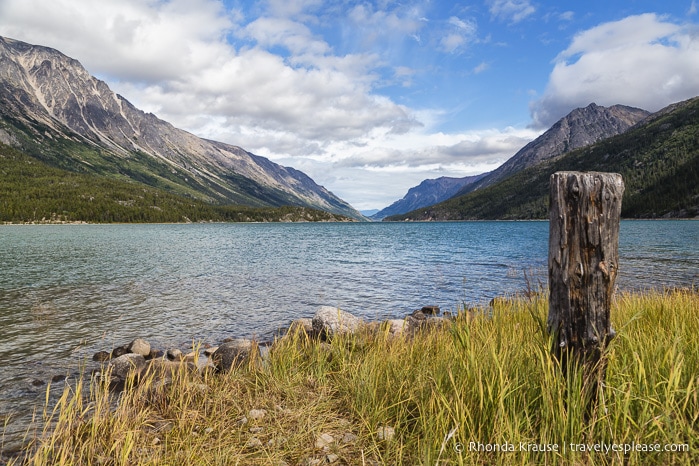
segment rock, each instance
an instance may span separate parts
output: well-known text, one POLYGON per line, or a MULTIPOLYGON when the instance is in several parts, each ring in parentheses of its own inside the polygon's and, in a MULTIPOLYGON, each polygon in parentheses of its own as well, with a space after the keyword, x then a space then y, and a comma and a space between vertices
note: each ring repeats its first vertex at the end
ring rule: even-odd
POLYGON ((250 433, 254 434, 258 434, 263 432, 264 431, 264 427, 251 427, 249 430, 250 433))
POLYGON ((211 357, 213 354, 218 348, 219 347, 210 347, 205 349, 203 354, 207 357, 211 357))
POLYGON ((291 322, 288 333, 292 333, 298 331, 303 331, 309 335, 314 335, 313 322, 313 318, 300 318, 291 322))
POLYGON ((426 320, 424 324, 425 325, 430 328, 437 328, 445 325, 450 322, 450 320, 444 317, 433 317, 431 318, 426 320))
POLYGON ((245 447, 249 449, 254 449, 261 448, 263 445, 261 441, 256 437, 252 437, 246 442, 245 447))
POLYGON ((395 428, 388 426, 382 426, 377 429, 376 433, 377 437, 380 441, 390 442, 395 436, 395 428))
POLYGON ((112 356, 112 354, 108 352, 104 351, 97 351, 93 356, 93 361, 100 362, 104 362, 109 360, 112 356))
POLYGON ((420 310, 423 314, 428 315, 438 315, 440 312, 440 307, 435 305, 430 305, 428 306, 423 306, 420 310))
POLYGON ((177 349, 168 349, 166 353, 166 356, 168 360, 175 361, 181 360, 183 358, 183 354, 181 350, 177 349))
POLYGON ((358 439, 358 437, 354 434, 350 432, 348 432, 343 435, 342 442, 344 444, 354 444, 358 439))
POLYGON ((392 319, 387 321, 388 331, 391 336, 400 336, 404 334, 409 326, 408 322, 404 319, 392 319))
POLYGON ((334 307, 328 306, 323 306, 318 309, 312 320, 313 330, 321 339, 327 340, 332 339, 335 335, 350 334, 355 332, 359 327, 361 323, 360 319, 349 313, 334 307))
POLYGON ((411 317, 417 320, 426 320, 427 318, 426 314, 421 310, 415 310, 411 315, 411 317))
POLYGON ((31 379, 29 382, 30 385, 36 387, 44 385, 46 383, 42 380, 38 379, 31 379))
POLYGON ((114 348, 110 354, 110 356, 113 360, 113 358, 117 358, 124 355, 129 353, 129 352, 126 347, 127 346, 119 346, 121 347, 114 348))
POLYGON ((254 356, 260 356, 259 348, 253 344, 253 341, 248 339, 235 339, 220 345, 216 351, 212 354, 211 358, 218 371, 228 371, 233 368, 241 366, 247 360, 253 356, 253 345, 257 354, 254 356))
POLYGON ((146 358, 147 359, 152 359, 161 358, 164 356, 164 352, 161 350, 159 350, 151 348, 151 350, 149 354, 146 358))
POLYGON ((111 368, 111 375, 123 380, 124 380, 132 373, 139 373, 145 368, 146 364, 145 358, 139 354, 129 353, 112 359, 108 366, 111 368))
POLYGON ((317 437, 315 444, 315 448, 324 450, 329 449, 330 445, 336 442, 334 438, 330 433, 323 433, 317 437))
POLYGON ((339 456, 336 454, 331 453, 326 456, 326 462, 331 464, 336 462, 339 460, 339 456))
POLYGON ((151 346, 146 340, 140 338, 136 338, 127 346, 127 350, 129 353, 138 354, 144 357, 144 358, 150 356, 151 346))
POLYGON ((253 409, 249 411, 248 416, 251 419, 256 420, 260 420, 266 416, 267 412, 266 410, 262 409, 253 409))

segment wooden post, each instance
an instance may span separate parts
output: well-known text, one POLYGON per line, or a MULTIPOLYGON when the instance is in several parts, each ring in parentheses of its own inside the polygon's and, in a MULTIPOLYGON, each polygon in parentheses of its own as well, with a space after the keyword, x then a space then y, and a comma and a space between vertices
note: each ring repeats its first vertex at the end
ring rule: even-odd
POLYGON ((610 311, 612 295, 618 270, 618 241, 621 204, 624 187, 621 175, 612 173, 584 172, 557 172, 550 176, 550 192, 549 284, 550 294, 549 300, 548 331, 553 335, 552 352, 560 362, 564 375, 568 373, 570 363, 581 365, 589 403, 596 403, 598 386, 604 377, 606 366, 600 360, 604 347, 615 334, 610 323, 610 311))

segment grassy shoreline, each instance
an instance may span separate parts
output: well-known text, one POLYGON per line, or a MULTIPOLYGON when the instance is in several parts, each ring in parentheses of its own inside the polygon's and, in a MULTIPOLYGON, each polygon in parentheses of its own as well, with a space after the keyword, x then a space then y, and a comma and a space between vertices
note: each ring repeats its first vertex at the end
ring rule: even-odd
POLYGON ((699 294, 694 290, 619 294, 613 303, 612 318, 617 334, 606 353, 608 370, 599 405, 589 420, 585 418, 580 395, 580 375, 564 379, 549 352, 549 339, 540 329, 548 311, 545 296, 497 301, 489 317, 463 313, 447 325, 420 332, 411 338, 395 337, 368 327, 351 336, 337 337, 329 344, 311 340, 301 329, 276 342, 263 363, 253 360, 245 367, 223 374, 177 372, 168 385, 154 378, 116 395, 97 382, 68 387, 53 412, 45 412, 48 428, 33 441, 25 458, 16 458, 10 464, 230 464, 261 465, 362 464, 447 464, 581 464, 699 464, 699 294), (689 451, 611 451, 614 446, 639 450, 670 447, 689 451))

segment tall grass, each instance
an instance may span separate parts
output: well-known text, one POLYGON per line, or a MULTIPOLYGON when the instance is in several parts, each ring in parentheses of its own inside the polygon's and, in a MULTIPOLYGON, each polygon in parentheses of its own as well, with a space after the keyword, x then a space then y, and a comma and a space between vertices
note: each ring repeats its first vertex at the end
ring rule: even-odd
POLYGON ((548 310, 545 297, 537 296, 500 301, 480 315, 460 314, 453 323, 420 332, 411 338, 393 337, 386 331, 369 327, 352 336, 336 337, 330 345, 312 340, 300 330, 276 342, 265 361, 222 375, 176 372, 169 383, 152 377, 116 396, 97 383, 67 389, 53 413, 45 413, 52 427, 36 440, 24 461, 29 464, 222 464, 319 464, 320 460, 346 464, 434 465, 549 464, 599 465, 699 464, 699 296, 693 291, 626 294, 616 297, 612 315, 617 334, 604 356, 607 363, 606 379, 593 412, 587 414, 581 393, 584 377, 574 369, 564 378, 558 365, 549 353, 550 343, 543 327, 548 310), (391 440, 378 435, 383 426, 394 427, 396 434, 391 440), (334 440, 326 445, 316 443, 321 434, 330 434, 334 440), (637 451, 657 446, 688 451, 637 451), (251 409, 267 410, 263 418, 252 419, 251 409), (604 447, 637 450, 596 452, 604 447))

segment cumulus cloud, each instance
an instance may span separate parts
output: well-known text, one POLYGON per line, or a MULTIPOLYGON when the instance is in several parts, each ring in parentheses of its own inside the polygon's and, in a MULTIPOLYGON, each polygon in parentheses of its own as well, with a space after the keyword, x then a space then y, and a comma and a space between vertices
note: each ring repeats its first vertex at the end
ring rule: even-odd
POLYGON ((544 93, 540 99, 532 103, 531 108, 534 124, 540 127, 547 127, 575 108, 585 106, 592 102, 602 105, 622 104, 656 111, 671 103, 699 95, 699 39, 696 32, 654 14, 642 14, 603 24, 577 34, 568 48, 557 56, 544 93))
MULTIPOLYGON (((51 46, 80 61, 91 73, 108 82, 111 88, 142 109, 200 136, 231 143, 303 171, 360 207, 365 196, 372 206, 385 205, 402 196, 407 188, 439 173, 451 176, 466 176, 495 168, 535 136, 533 130, 490 130, 450 134, 435 132, 441 118, 437 109, 413 109, 378 91, 381 86, 397 85, 408 89, 425 76, 421 61, 391 61, 415 46, 426 54, 458 52, 478 42, 476 19, 463 17, 429 18, 421 2, 401 4, 388 2, 360 3, 347 9, 336 33, 342 39, 331 46, 321 34, 323 15, 337 15, 336 7, 320 0, 270 0, 255 3, 254 17, 246 16, 251 12, 226 8, 221 0, 0 0, 0 34, 31 43, 51 46), (428 23, 441 25, 426 30, 428 23)), ((520 0, 516 9, 503 2, 493 3, 513 21, 529 11, 520 0)), ((484 62, 470 66, 474 74, 488 68, 484 62)))

